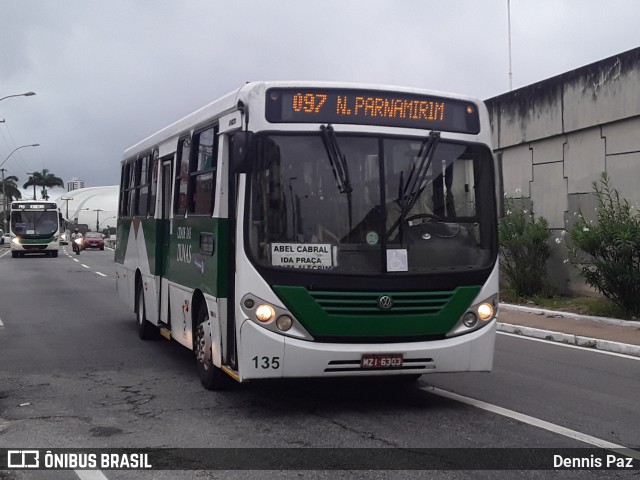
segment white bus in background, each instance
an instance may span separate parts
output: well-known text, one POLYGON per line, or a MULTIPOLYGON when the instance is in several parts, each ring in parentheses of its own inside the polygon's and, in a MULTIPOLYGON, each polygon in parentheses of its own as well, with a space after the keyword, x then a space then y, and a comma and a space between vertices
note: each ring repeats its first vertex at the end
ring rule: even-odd
POLYGON ((9 228, 11 235, 10 249, 14 258, 33 253, 43 253, 47 256, 58 257, 59 243, 62 225, 62 217, 55 202, 33 200, 11 201, 9 228))
POLYGON ((398 375, 410 380, 431 372, 487 371, 492 368, 498 295, 497 186, 489 120, 482 100, 409 88, 331 83, 261 82, 248 84, 181 119, 123 152, 115 261, 118 293, 136 314, 139 336, 148 338, 158 331, 194 351, 201 383, 208 389, 222 388, 229 376, 239 382, 263 378, 398 375))

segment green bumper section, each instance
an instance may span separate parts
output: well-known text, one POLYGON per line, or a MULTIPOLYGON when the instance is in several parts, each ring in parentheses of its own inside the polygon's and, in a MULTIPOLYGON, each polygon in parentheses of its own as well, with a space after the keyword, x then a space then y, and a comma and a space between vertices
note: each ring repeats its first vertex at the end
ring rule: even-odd
POLYGON ((312 291, 300 286, 273 286, 274 290, 287 307, 312 336, 334 336, 355 337, 359 336, 378 337, 442 335, 449 332, 472 303, 480 290, 481 286, 471 286, 459 287, 451 291, 421 292, 346 292, 312 291), (379 300, 386 295, 392 300, 384 302, 379 300), (380 307, 380 303, 386 304, 387 308, 380 307))
POLYGON ((20 237, 20 241, 19 243, 24 246, 41 246, 45 247, 47 246, 54 241, 54 237, 53 236, 43 239, 34 239, 24 238, 20 237))

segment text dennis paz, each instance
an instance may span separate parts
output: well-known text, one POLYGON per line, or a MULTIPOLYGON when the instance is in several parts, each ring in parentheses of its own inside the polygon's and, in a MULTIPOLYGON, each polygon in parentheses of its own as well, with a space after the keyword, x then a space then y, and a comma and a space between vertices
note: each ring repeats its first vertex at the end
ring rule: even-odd
POLYGON ((612 454, 602 455, 596 455, 592 454, 587 457, 566 457, 555 454, 553 457, 553 467, 556 469, 598 469, 602 468, 611 469, 634 469, 633 458, 629 457, 623 457, 612 454))

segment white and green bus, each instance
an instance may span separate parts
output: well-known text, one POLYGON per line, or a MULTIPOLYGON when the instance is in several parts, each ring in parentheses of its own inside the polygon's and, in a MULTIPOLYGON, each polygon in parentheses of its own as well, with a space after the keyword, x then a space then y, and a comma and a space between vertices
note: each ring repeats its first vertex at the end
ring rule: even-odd
POLYGON ((410 88, 332 83, 286 82, 252 82, 188 115, 125 151, 122 163, 116 254, 118 295, 136 312, 139 336, 144 339, 160 333, 194 351, 200 379, 207 389, 221 389, 230 377, 240 382, 264 378, 399 375, 409 380, 431 372, 488 371, 492 369, 498 299, 497 183, 488 115, 482 101, 410 88))
POLYGON ((9 228, 11 236, 10 248, 13 258, 33 253, 43 253, 47 256, 57 257, 59 250, 59 242, 61 231, 61 224, 62 218, 56 203, 44 200, 11 201, 9 228))

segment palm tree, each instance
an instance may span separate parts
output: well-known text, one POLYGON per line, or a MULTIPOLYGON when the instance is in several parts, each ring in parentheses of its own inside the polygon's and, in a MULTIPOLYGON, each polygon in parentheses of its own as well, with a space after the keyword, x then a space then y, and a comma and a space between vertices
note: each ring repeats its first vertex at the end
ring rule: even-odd
POLYGON ((36 186, 42 187, 41 194, 41 199, 47 200, 48 198, 47 188, 60 187, 64 187, 64 184, 63 180, 52 173, 48 169, 44 169, 40 172, 33 172, 26 183, 24 184, 23 188, 27 188, 32 185, 34 190, 33 198, 35 199, 36 195, 36 186))
POLYGON ((8 203, 16 199, 22 199, 22 194, 17 185, 18 177, 12 175, 4 178, 4 183, 0 182, 0 191, 7 200, 8 203))
POLYGON ((2 224, 4 224, 4 220, 8 220, 8 209, 10 202, 16 199, 21 199, 22 195, 19 189, 17 184, 18 178, 15 176, 9 176, 4 178, 4 182, 0 182, 0 191, 2 192, 3 196, 2 208, 4 217, 3 218, 2 224))

